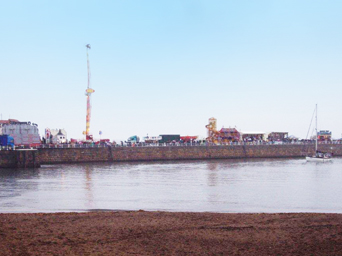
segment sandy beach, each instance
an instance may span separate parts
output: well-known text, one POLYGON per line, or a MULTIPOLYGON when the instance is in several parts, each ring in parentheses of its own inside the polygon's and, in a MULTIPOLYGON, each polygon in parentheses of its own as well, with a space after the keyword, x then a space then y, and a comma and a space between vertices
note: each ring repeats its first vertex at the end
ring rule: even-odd
POLYGON ((304 213, 292 214, 250 214, 151 212, 140 211, 132 212, 108 212, 29 214, 0 214, 0 255, 342 255, 342 214, 310 214, 304 213))

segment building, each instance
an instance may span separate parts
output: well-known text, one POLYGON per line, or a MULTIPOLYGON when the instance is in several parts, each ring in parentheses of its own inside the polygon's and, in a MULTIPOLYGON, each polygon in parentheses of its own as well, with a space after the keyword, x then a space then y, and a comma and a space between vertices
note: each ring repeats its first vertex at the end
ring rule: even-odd
POLYGON ((222 128, 222 129, 218 131, 218 137, 219 141, 224 142, 236 142, 240 141, 240 132, 235 128, 222 128))
POLYGON ((47 144, 51 143, 54 144, 58 144, 67 143, 67 132, 63 129, 52 129, 46 128, 45 131, 45 136, 46 142, 47 144))
POLYGON ((320 141, 331 141, 332 136, 332 132, 328 130, 322 130, 318 132, 317 133, 317 140, 320 141))
POLYGON ((13 137, 14 139, 14 144, 17 146, 36 146, 41 144, 41 142, 39 134, 38 125, 34 123, 29 122, 22 122, 15 119, 10 119, 8 120, 0 120, 0 135, 9 135, 13 137))

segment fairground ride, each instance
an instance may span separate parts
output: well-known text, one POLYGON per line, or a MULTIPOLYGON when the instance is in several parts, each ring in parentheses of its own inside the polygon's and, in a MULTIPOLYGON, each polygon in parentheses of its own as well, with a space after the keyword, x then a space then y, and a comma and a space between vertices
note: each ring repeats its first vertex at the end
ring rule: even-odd
POLYGON ((86 137, 86 141, 93 141, 93 137, 94 136, 90 135, 90 128, 91 110, 91 94, 95 92, 95 90, 91 89, 90 86, 90 80, 91 76, 90 69, 89 58, 88 49, 91 49, 90 43, 86 45, 87 53, 87 62, 88 80, 88 84, 85 95, 86 95, 87 101, 86 123, 86 129, 83 133, 86 137))
POLYGON ((240 141, 240 132, 235 128, 222 128, 221 130, 217 131, 217 119, 213 118, 209 118, 209 124, 205 126, 207 127, 208 137, 205 139, 209 142, 217 144, 223 143, 227 143, 236 142, 240 141))
POLYGON ((217 136, 218 138, 217 123, 217 119, 213 117, 209 119, 209 124, 205 126, 207 129, 207 136, 206 140, 209 142, 216 143, 218 142, 217 136))

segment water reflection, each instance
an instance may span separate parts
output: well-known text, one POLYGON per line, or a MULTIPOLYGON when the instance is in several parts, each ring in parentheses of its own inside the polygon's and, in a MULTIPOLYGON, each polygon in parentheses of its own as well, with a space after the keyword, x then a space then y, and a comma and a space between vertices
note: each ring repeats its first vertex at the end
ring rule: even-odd
POLYGON ((208 162, 208 170, 211 170, 208 173, 208 185, 211 186, 215 186, 217 183, 218 173, 217 175, 217 170, 219 163, 216 161, 211 161, 213 162, 208 162))
POLYGON ((2 198, 13 197, 17 196, 26 191, 37 190, 37 184, 35 180, 38 176, 38 169, 18 169, 14 171, 11 169, 4 169, 0 171, 0 197, 2 198))
POLYGON ((187 162, 100 163, 88 164, 44 166, 38 169, 8 169, 0 170, 0 212, 24 212, 79 211, 95 209, 150 210, 192 211, 235 212, 342 212, 342 203, 339 199, 342 195, 342 189, 340 185, 342 181, 342 159, 337 158, 332 162, 322 164, 308 163, 301 159, 279 159, 191 161, 187 162))
POLYGON ((90 166, 86 165, 85 168, 86 178, 85 182, 86 196, 87 201, 86 206, 87 208, 92 209, 94 205, 93 204, 92 184, 91 173, 92 171, 90 166))

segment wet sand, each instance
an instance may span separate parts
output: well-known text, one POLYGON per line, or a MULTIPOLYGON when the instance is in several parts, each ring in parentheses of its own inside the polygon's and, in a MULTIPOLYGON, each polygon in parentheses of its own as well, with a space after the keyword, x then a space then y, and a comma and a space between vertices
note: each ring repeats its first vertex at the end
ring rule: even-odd
POLYGON ((78 213, 28 214, 0 214, 0 255, 342 255, 342 214, 243 214, 150 212, 139 211, 135 212, 100 212, 78 213))

